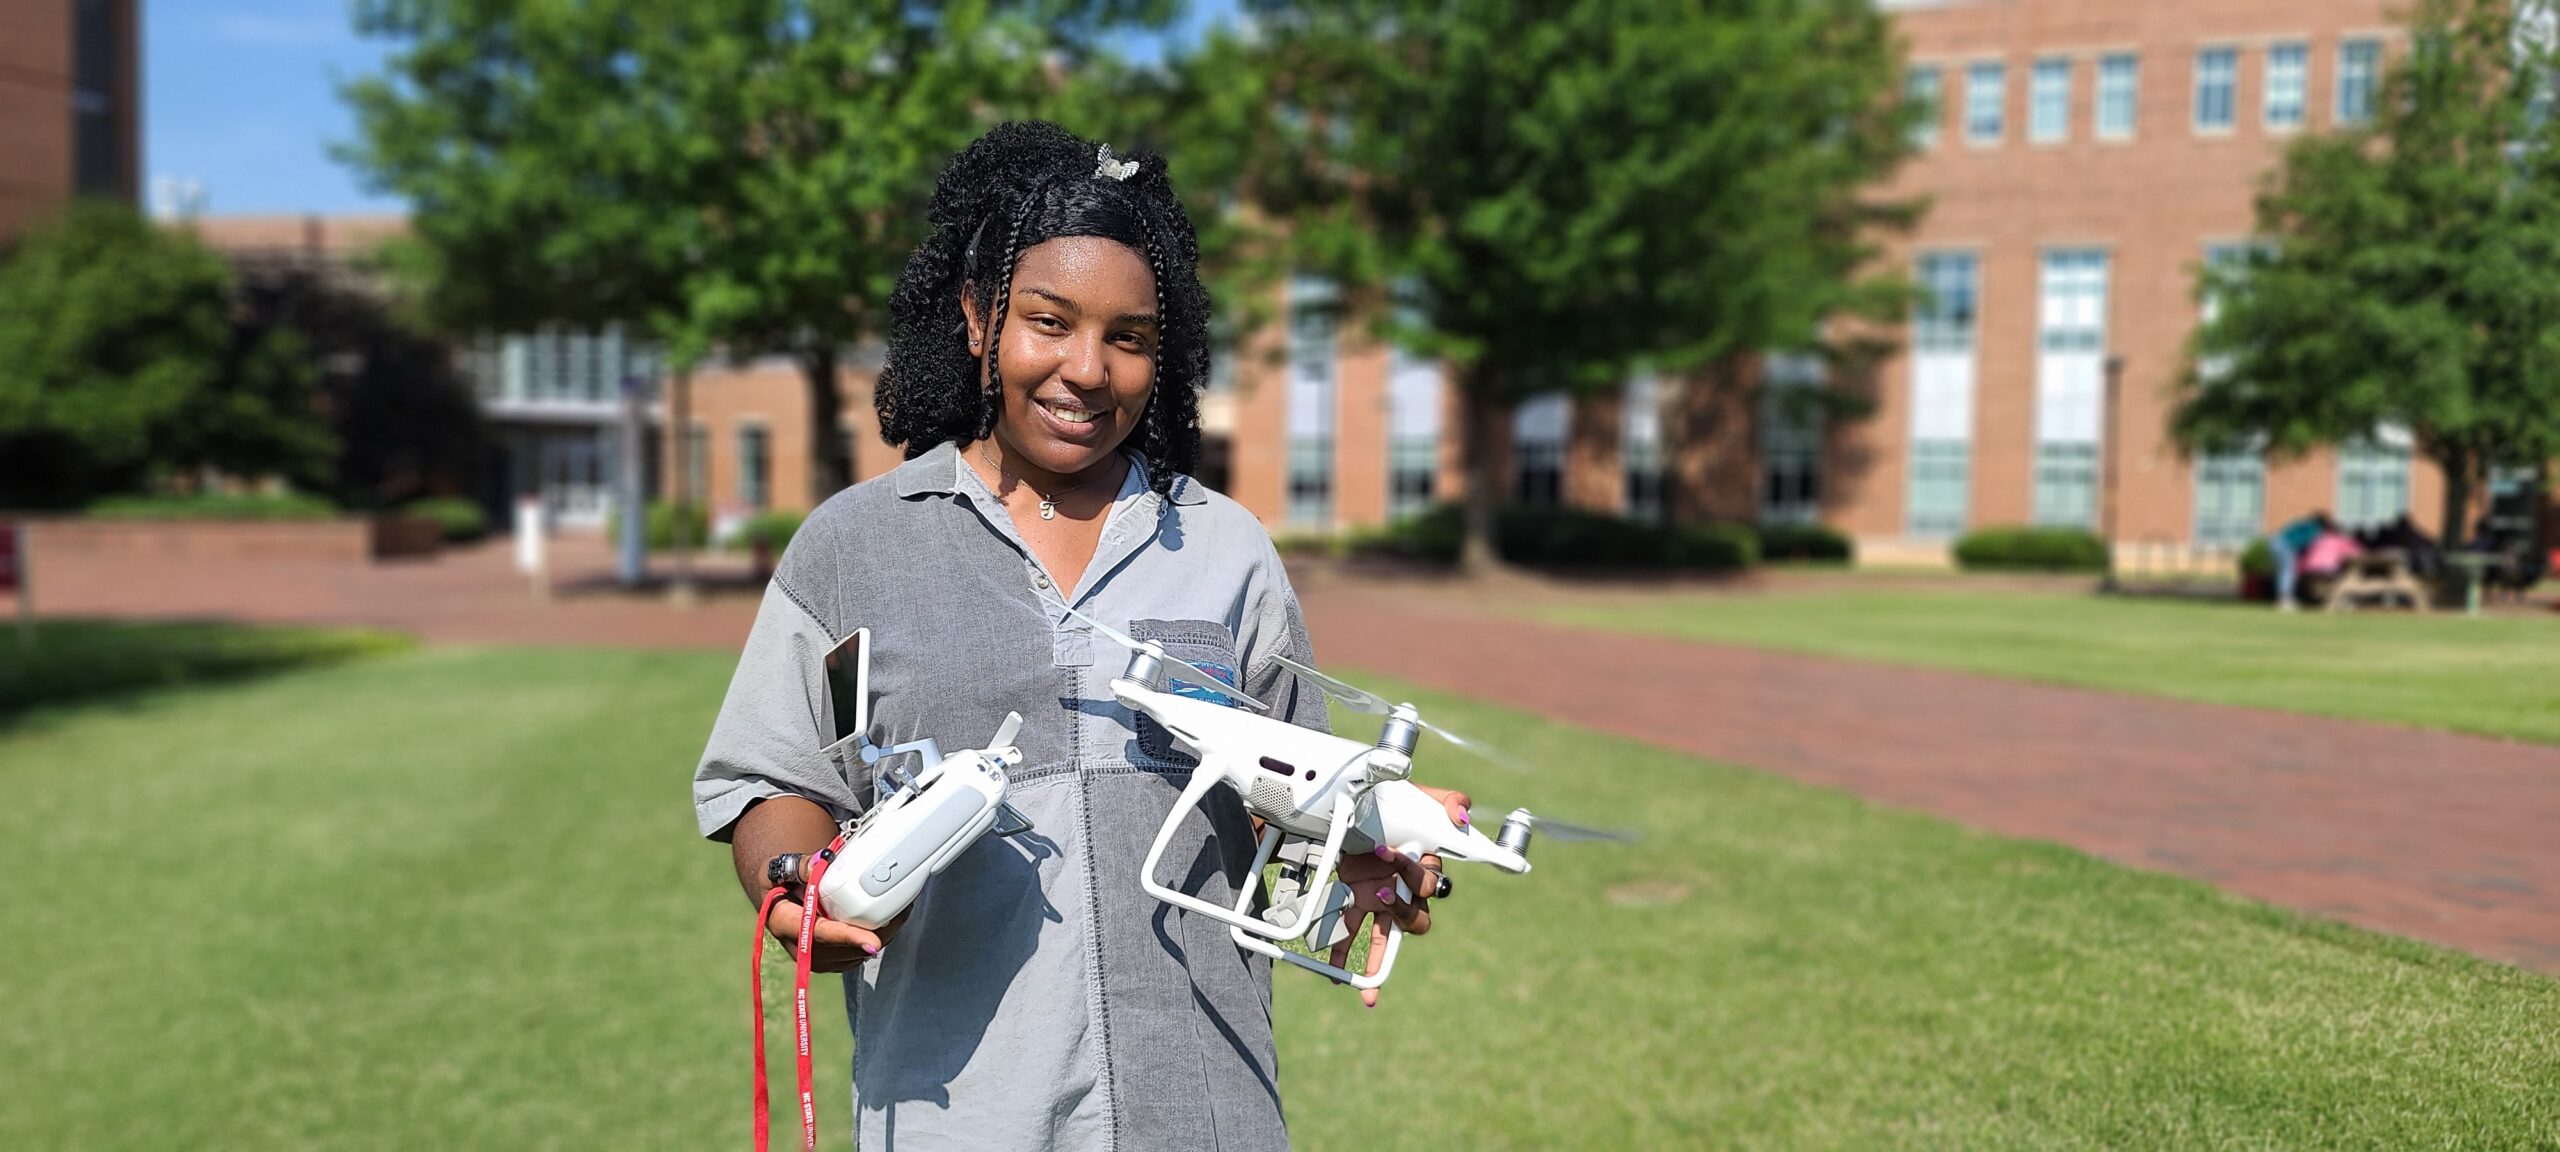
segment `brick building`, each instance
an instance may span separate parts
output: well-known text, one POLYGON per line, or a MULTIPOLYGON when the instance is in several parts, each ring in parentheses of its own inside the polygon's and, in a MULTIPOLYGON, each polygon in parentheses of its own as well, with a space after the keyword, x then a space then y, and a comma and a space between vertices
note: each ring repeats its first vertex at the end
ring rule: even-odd
MULTIPOLYGON (((1909 0, 1891 4, 1908 47, 1907 92, 1937 109, 1889 192, 1930 197, 1928 217, 1890 251, 1933 295, 1873 381, 1874 414, 1824 429, 1780 399, 1789 388, 1823 386, 1819 363, 1776 355, 1700 392, 1637 379, 1619 396, 1532 400, 1516 416, 1505 467, 1513 499, 1643 514, 1669 493, 1682 516, 1829 523, 1857 537, 1869 558, 1941 560, 1948 538, 1973 526, 2036 523, 2100 526, 2107 438, 2115 433, 2119 546, 2149 561, 2215 562, 2272 524, 2318 506, 2360 523, 2411 512, 2432 531, 2438 479, 2392 430, 2342 452, 2271 465, 2252 456, 2185 461, 2165 439, 2171 387, 2199 312, 2195 271, 2250 242, 2253 193, 2289 138, 2363 115, 2375 97, 2382 63, 2405 38, 2382 0, 1909 0), (2105 411, 2107 362, 2122 366, 2115 412, 2105 411)), ((1361 339, 1310 307, 1296 307, 1241 355, 1230 492, 1278 530, 1364 526, 1457 488, 1454 422, 1437 369, 1361 339)), ((1304 280, 1288 289, 1292 306, 1324 302, 1328 286, 1304 280)))
POLYGON ((134 204, 140 195, 138 0, 13 0, 0 6, 0 242, 18 233, 77 195, 109 196, 134 204))

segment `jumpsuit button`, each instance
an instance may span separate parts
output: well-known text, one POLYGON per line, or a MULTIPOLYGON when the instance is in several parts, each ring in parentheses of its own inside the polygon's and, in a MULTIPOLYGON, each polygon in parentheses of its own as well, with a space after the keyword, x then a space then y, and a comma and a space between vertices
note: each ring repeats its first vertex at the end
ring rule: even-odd
POLYGON ((1034 582, 1035 587, 1044 590, 1048 589, 1051 585, 1050 579, 1044 574, 1035 575, 1034 582))

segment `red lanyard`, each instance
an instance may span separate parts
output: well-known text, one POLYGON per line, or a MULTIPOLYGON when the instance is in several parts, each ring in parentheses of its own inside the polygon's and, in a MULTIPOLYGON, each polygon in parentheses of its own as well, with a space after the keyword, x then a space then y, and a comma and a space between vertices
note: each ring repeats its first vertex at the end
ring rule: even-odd
MULTIPOLYGON (((804 1152, 815 1152, 817 1141, 814 1104, 814 1086, 808 1006, 814 932, 823 877, 830 861, 842 847, 844 838, 840 833, 824 851, 809 858, 803 892, 801 921, 795 948, 795 994, 796 1068, 804 1152)), ((753 1115, 754 1148, 759 1152, 768 1152, 770 1126, 762 985, 762 964, 770 914, 774 906, 788 895, 788 888, 777 886, 763 896, 758 913, 751 979, 753 1004, 754 1092, 753 1115)))

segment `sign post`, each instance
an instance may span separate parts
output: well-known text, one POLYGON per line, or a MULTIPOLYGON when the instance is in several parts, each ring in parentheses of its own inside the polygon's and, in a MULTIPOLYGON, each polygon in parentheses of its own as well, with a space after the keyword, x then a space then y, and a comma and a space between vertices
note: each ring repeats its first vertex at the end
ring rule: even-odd
POLYGON ((514 519, 515 541, 515 558, 519 571, 530 577, 532 596, 536 604, 549 600, 549 575, 546 551, 547 539, 546 508, 540 494, 528 494, 518 497, 514 519))
POLYGON ((31 575, 29 569, 29 526, 25 520, 0 520, 0 592, 14 591, 16 595, 18 644, 25 650, 34 647, 34 626, 31 575))

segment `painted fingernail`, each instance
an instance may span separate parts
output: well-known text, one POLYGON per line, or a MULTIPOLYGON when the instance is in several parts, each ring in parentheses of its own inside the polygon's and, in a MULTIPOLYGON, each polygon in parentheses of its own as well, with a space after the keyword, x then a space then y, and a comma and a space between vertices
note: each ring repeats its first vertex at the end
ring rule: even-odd
POLYGON ((1388 903, 1393 901, 1393 893, 1391 889, 1383 887, 1376 892, 1377 899, 1382 903, 1388 903))
POLYGON ((1394 849, 1382 844, 1374 848, 1374 855, 1381 860, 1392 861, 1395 857, 1394 849))
POLYGON ((875 956, 879 954, 882 949, 878 946, 866 944, 863 947, 866 953, 875 956))
POLYGON ((1462 809, 1459 813, 1456 821, 1459 826, 1464 827, 1469 824, 1471 818, 1470 813, 1462 809))

